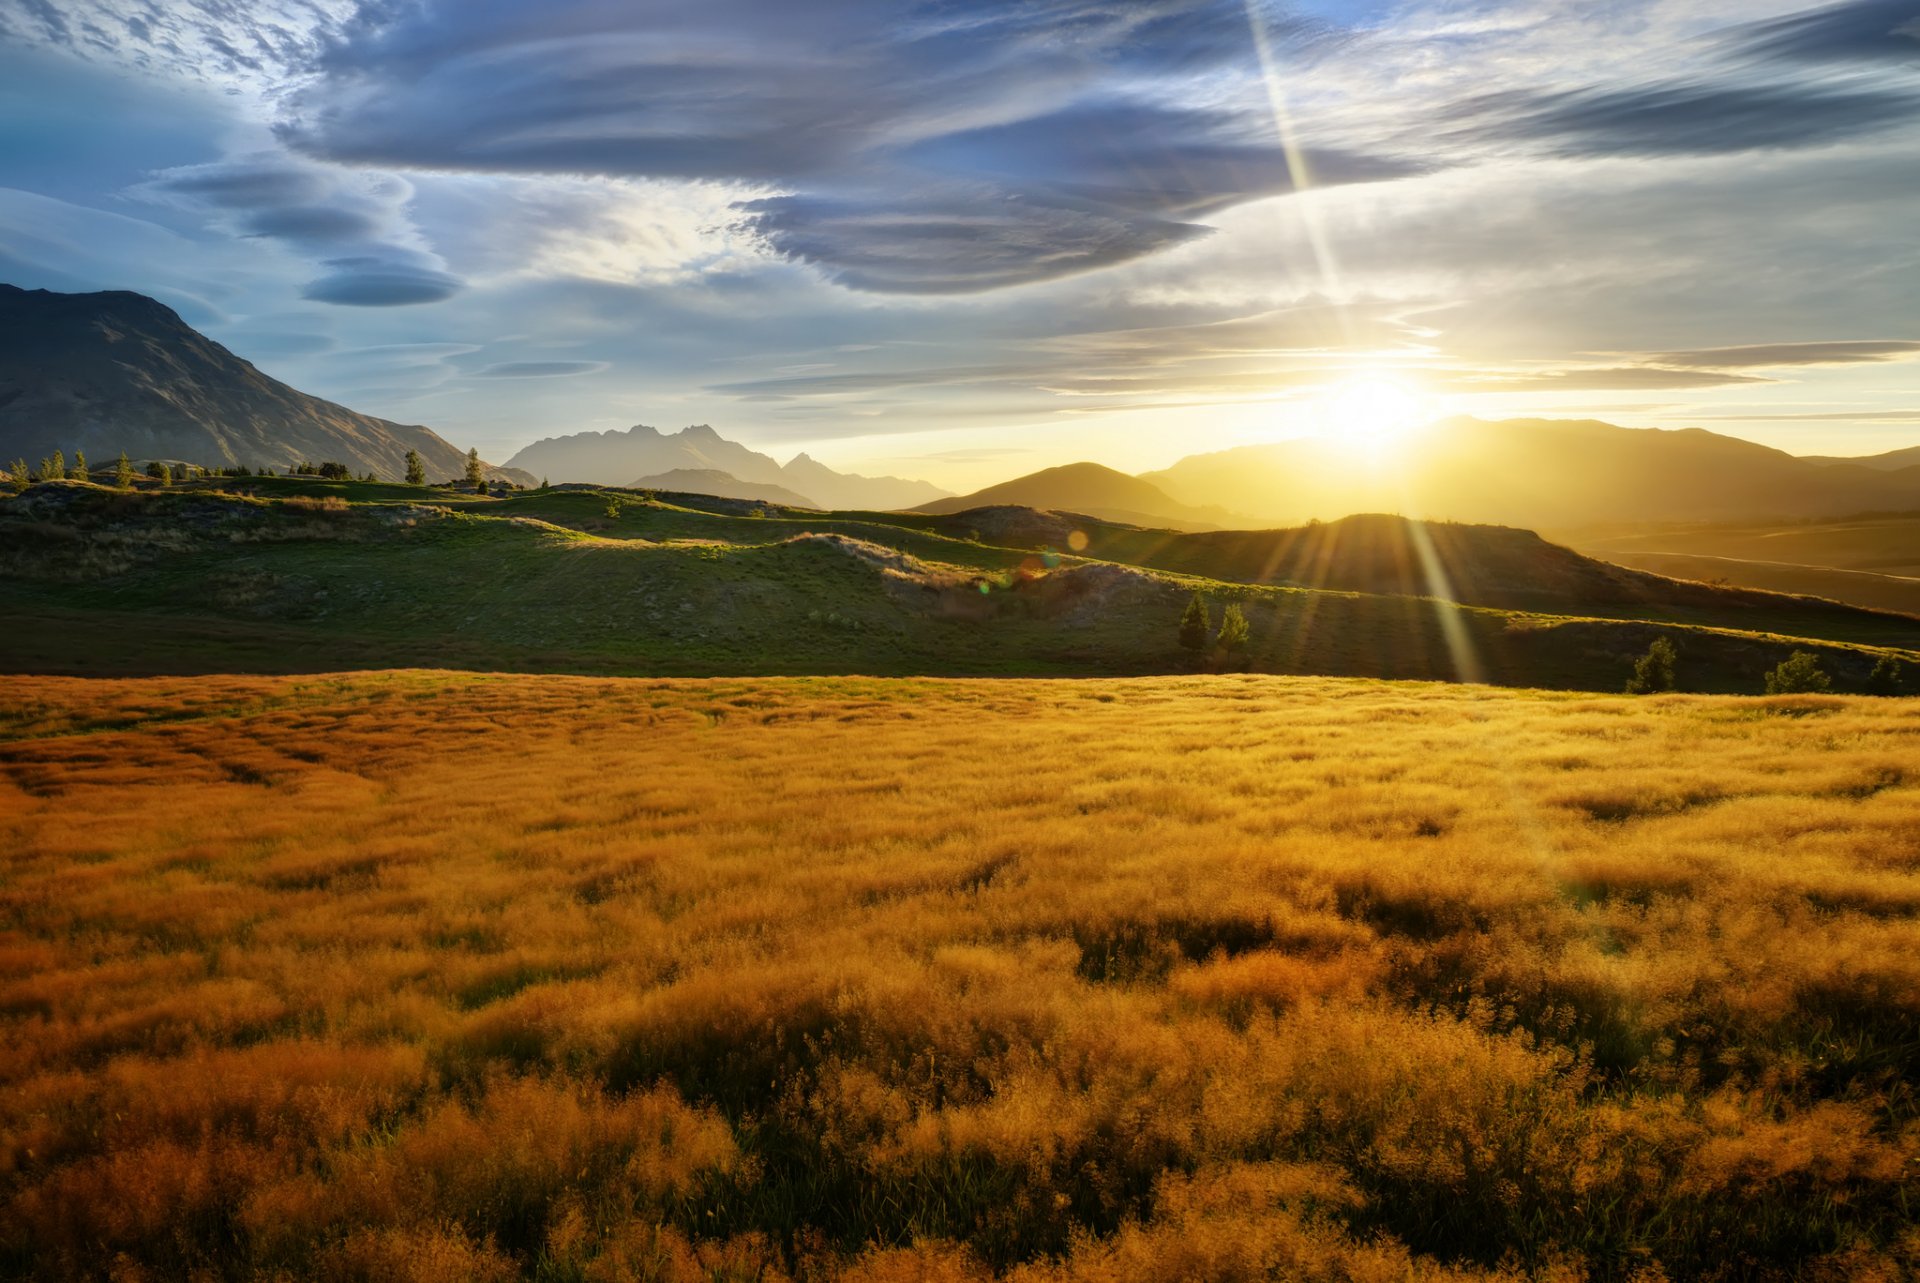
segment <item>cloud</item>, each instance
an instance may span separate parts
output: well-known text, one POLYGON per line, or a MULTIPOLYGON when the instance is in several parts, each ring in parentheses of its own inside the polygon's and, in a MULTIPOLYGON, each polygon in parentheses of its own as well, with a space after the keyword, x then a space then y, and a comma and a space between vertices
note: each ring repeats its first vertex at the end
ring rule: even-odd
POLYGON ((1484 123, 1468 126, 1460 136, 1484 141, 1533 144, 1561 156, 1681 156, 1814 146, 1920 120, 1920 94, 1897 88, 1844 88, 1785 83, 1744 85, 1665 83, 1628 88, 1546 93, 1519 91, 1477 100, 1461 109, 1464 115, 1484 117, 1484 123))
POLYGON ((1451 372, 1434 377, 1432 381, 1450 391, 1468 393, 1627 391, 1680 389, 1770 383, 1775 380, 1723 372, 1668 369, 1643 366, 1579 367, 1553 370, 1518 372, 1451 372))
POLYGON ((361 307, 388 307, 440 302, 461 291, 464 283, 443 272, 375 257, 347 257, 325 261, 330 271, 304 286, 300 296, 311 301, 361 307))
POLYGON ((1741 33, 1740 51, 1750 55, 1787 62, 1814 63, 1884 62, 1920 64, 1920 11, 1911 0, 1855 0, 1845 3, 1747 26, 1741 33))
POLYGON ((1264 0, 977 0, 965 5, 829 0, 803 6, 717 0, 694 7, 666 0, 566 0, 534 10, 506 0, 424 0, 408 7, 376 9, 333 33, 305 82, 285 97, 279 136, 301 152, 342 162, 507 174, 559 174, 758 185, 735 212, 778 255, 814 266, 845 287, 887 293, 973 293, 1069 276, 1172 248, 1205 233, 1190 219, 1299 186, 1302 158, 1323 186, 1410 173, 1416 165, 1402 158, 1328 147, 1282 148, 1260 71, 1255 22, 1269 44, 1308 60, 1340 44, 1338 28, 1289 16, 1264 0), (1205 106, 1168 106, 1167 87, 1206 79, 1205 106))
POLYGON ((276 153, 256 153, 212 163, 165 169, 129 191, 137 199, 205 214, 235 235, 270 239, 318 260, 328 271, 302 288, 302 298, 349 306, 399 306, 441 301, 464 289, 463 281, 444 270, 444 261, 426 249, 406 213, 414 187, 395 175, 342 169, 276 153))
POLYGON ((477 372, 477 378, 548 378, 571 377, 600 372, 610 367, 606 361, 519 361, 492 364, 477 372))
POLYGON ((1861 340, 1857 341, 1816 341, 1714 348, 1646 355, 1643 359, 1650 364, 1693 368, 1716 369, 1846 365, 1906 360, 1920 355, 1920 342, 1901 340, 1861 340))
POLYGON ((845 198, 786 196, 743 203, 751 224, 780 254, 821 267, 831 280, 853 288, 878 292, 937 294, 967 293, 1082 273, 1136 258, 1206 235, 1205 227, 986 188, 949 187, 905 197, 845 198))

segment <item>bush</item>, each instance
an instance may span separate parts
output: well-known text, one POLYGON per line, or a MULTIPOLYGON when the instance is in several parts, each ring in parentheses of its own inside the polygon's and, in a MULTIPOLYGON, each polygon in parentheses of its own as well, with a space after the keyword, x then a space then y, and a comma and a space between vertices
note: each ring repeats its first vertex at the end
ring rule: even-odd
POLYGON ((1185 649, 1196 652, 1205 651, 1212 628, 1209 608, 1203 596, 1196 591, 1192 596, 1181 618, 1179 626, 1179 644, 1185 649))
POLYGON ((1902 683, 1902 666, 1900 661, 1889 655, 1881 657, 1868 677, 1865 687, 1866 693, 1877 696, 1896 696, 1900 694, 1902 683))
POLYGON ((1633 675, 1626 684, 1625 693, 1637 695, 1671 691, 1675 689, 1675 668, 1677 652, 1671 641, 1664 637, 1653 640, 1647 653, 1635 662, 1633 675))
POLYGON ((1767 675, 1765 682, 1766 693, 1770 695, 1812 693, 1822 693, 1831 690, 1831 678, 1820 669, 1818 656, 1812 652, 1796 651, 1767 675))
POLYGON ((622 508, 621 499, 617 496, 609 496, 604 513, 605 517, 611 520, 617 520, 621 517, 622 508))

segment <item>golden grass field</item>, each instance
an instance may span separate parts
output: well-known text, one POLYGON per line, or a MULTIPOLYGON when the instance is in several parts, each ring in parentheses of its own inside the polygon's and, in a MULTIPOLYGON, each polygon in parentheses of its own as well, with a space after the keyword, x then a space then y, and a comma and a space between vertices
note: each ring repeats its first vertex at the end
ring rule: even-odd
POLYGON ((50 1279, 770 1279, 945 1280, 1900 1278, 1919 1268, 1920 702, 1840 698, 1615 697, 1313 679, 657 681, 398 673, 303 679, 0 680, 0 1275, 50 1279))

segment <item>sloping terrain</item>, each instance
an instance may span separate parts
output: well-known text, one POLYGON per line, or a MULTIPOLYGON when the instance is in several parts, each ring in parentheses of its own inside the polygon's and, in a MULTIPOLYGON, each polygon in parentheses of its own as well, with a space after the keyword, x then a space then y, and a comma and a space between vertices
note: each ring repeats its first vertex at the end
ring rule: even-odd
MULTIPOLYGON (((355 471, 403 477, 408 449, 419 451, 431 481, 462 475, 466 453, 425 427, 382 420, 294 390, 191 328, 172 310, 146 296, 122 291, 67 295, 0 284, 0 454, 35 462, 56 450, 84 450, 96 464, 124 452, 136 459, 176 460, 206 466, 288 467, 301 462, 340 461, 355 471)), ((493 467, 489 475, 526 484, 538 478, 493 467)))
POLYGON ((1082 462, 1046 469, 966 495, 919 505, 916 511, 933 515, 950 515, 972 509, 1015 506, 1084 514, 1107 520, 1137 524, 1174 525, 1184 529, 1215 529, 1221 513, 1177 502, 1153 484, 1098 464, 1082 462))
POLYGON ((1677 553, 1619 552, 1608 555, 1616 562, 1658 575, 1723 585, 1735 585, 1773 592, 1816 596, 1857 606, 1920 616, 1920 577, 1796 564, 1677 553))
POLYGON ((1630 553, 1666 553, 1866 571, 1905 576, 1920 576, 1920 510, 1812 521, 1714 524, 1694 522, 1611 529, 1601 528, 1574 536, 1571 542, 1600 556, 1630 553))
POLYGON ((399 665, 612 673, 1131 674, 1186 670, 1195 662, 1175 644, 1178 616, 1193 590, 1244 606, 1254 637, 1241 663, 1255 671, 1481 681, 1511 685, 1616 690, 1654 637, 1668 636, 1680 647, 1683 688, 1750 692, 1792 649, 1814 650, 1842 688, 1861 686, 1883 647, 1913 648, 1912 620, 1853 610, 1757 612, 1736 593, 1680 619, 1664 608, 1521 610, 1449 603, 1416 596, 1230 582, 943 534, 936 516, 906 526, 860 514, 790 512, 737 500, 709 499, 705 510, 627 493, 615 518, 602 491, 569 489, 482 499, 400 487, 278 479, 250 483, 251 494, 192 489, 124 494, 75 482, 44 485, 0 502, 0 669, 48 672, 306 671, 399 665))

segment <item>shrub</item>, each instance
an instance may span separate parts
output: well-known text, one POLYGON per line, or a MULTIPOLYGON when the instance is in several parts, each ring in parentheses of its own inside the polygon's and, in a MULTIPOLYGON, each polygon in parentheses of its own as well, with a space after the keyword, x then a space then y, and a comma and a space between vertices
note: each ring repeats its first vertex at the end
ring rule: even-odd
POLYGON ((605 516, 612 521, 621 518, 622 504, 619 496, 609 496, 604 512, 605 516))
POLYGON ((1796 651, 1767 675, 1765 682, 1766 693, 1772 695, 1828 692, 1831 688, 1831 678, 1820 669, 1818 656, 1812 652, 1796 651))
POLYGON ((1626 684, 1625 693, 1637 695, 1671 691, 1675 688, 1675 668, 1677 652, 1671 641, 1664 637, 1654 639, 1646 654, 1635 661, 1633 675, 1626 684))
POLYGON ((1865 688, 1867 694, 1879 696, 1896 696, 1900 694, 1902 682, 1902 665, 1895 657, 1889 655, 1881 657, 1868 677, 1865 688))
POLYGON ((1224 611, 1218 636, 1218 644, 1229 655, 1236 655, 1247 647, 1250 640, 1250 627, 1239 603, 1228 604, 1224 611))
POLYGON ((1200 593, 1195 591, 1184 611, 1179 624, 1179 644, 1188 651, 1200 652, 1206 648, 1212 629, 1210 611, 1206 601, 1200 593))

